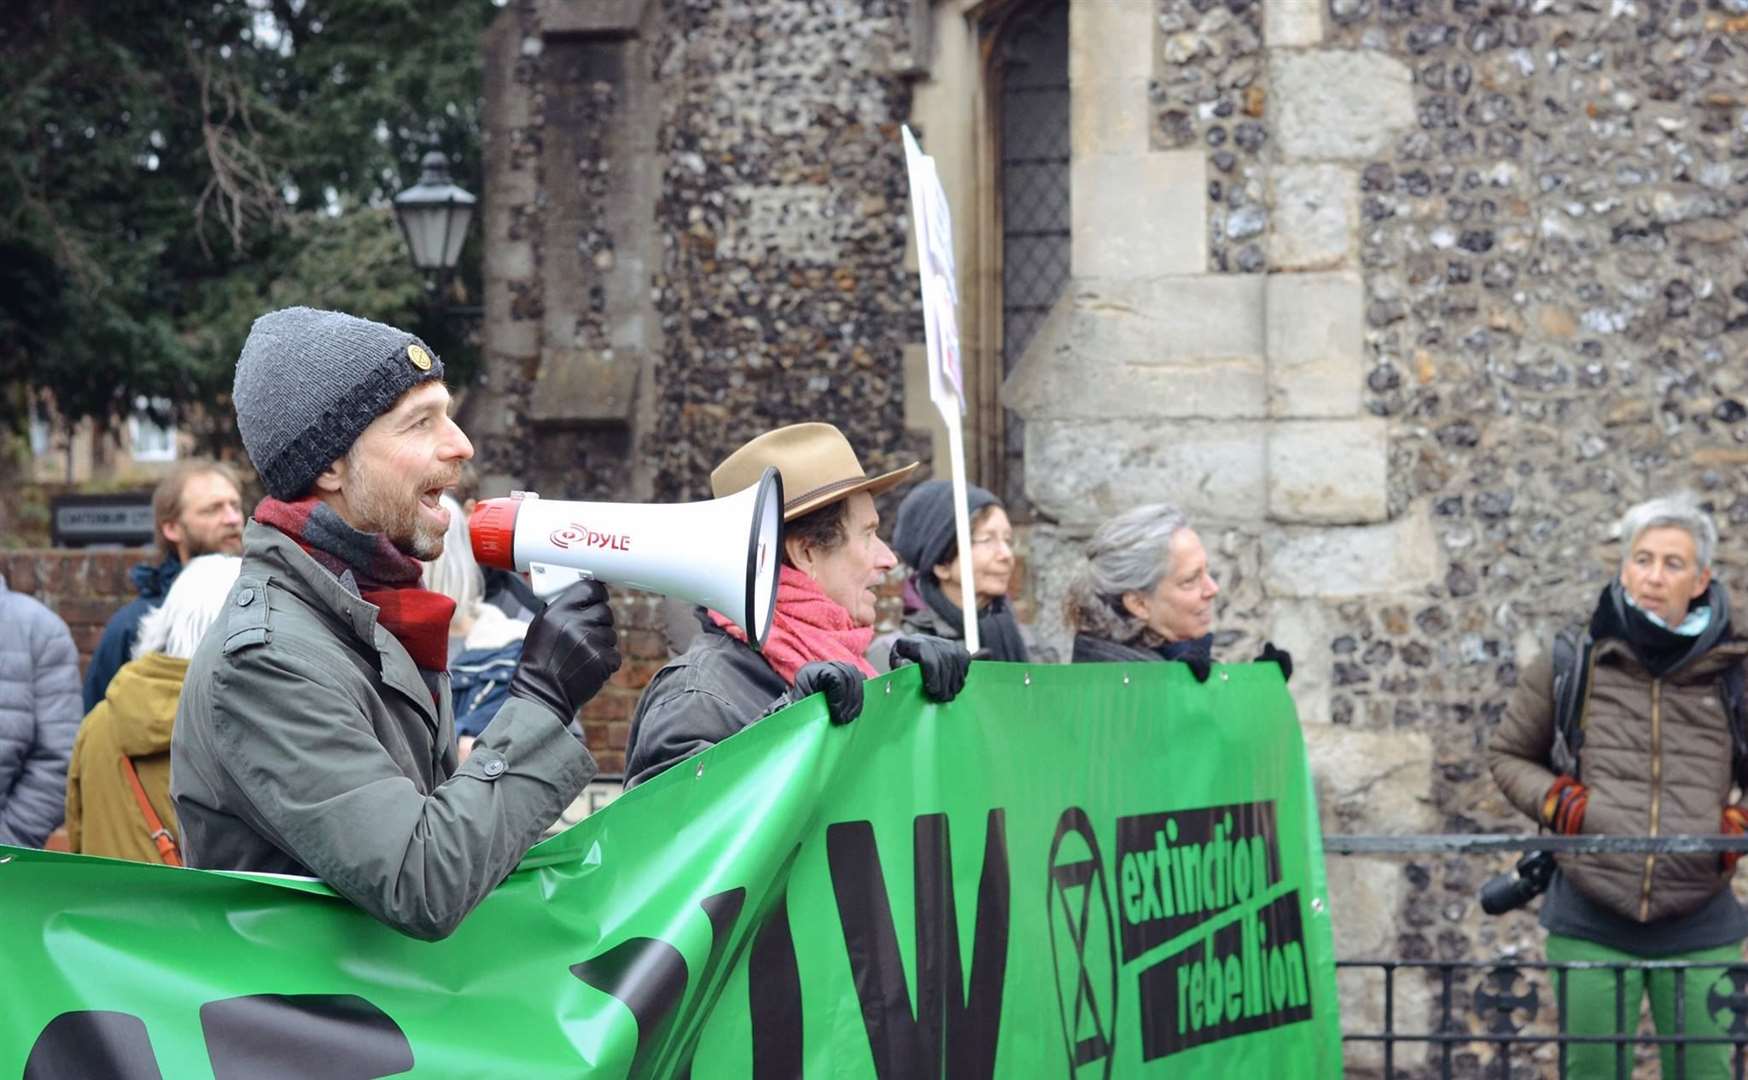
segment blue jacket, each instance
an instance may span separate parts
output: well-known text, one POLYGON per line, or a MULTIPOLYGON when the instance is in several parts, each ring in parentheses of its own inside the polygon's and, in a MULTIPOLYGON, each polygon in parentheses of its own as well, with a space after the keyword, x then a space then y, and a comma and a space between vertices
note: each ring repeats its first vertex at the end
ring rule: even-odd
POLYGON ((0 844, 38 847, 63 820, 68 763, 82 716, 78 701, 78 654, 64 621, 34 598, 8 591, 0 576, 0 844))
POLYGON ((523 643, 515 641, 498 648, 480 648, 464 651, 450 665, 451 688, 457 736, 478 737, 508 699, 510 682, 521 656, 523 643))
POLYGON ((140 596, 118 610, 108 623, 92 656, 83 685, 83 710, 87 713, 103 700, 108 686, 118 670, 131 660, 139 625, 145 615, 159 606, 182 568, 180 561, 173 555, 158 565, 138 564, 130 572, 130 580, 140 596))

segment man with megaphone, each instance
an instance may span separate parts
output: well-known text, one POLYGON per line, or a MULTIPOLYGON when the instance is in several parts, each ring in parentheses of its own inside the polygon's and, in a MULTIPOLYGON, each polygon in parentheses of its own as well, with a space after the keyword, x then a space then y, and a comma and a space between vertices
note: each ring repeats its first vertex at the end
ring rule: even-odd
MULTIPOLYGON (((824 693, 831 721, 844 724, 860 714, 864 680, 877 674, 864 656, 874 635, 876 587, 897 558, 876 533, 879 519, 872 497, 895 486, 918 467, 915 463, 882 475, 867 475, 844 434, 828 423, 800 423, 762 434, 732 453, 710 475, 714 495, 721 499, 756 485, 769 467, 779 471, 783 496, 784 538, 774 617, 757 650, 748 642, 747 630, 719 612, 699 608, 702 630, 686 651, 657 672, 637 704, 627 749, 627 789, 734 734, 773 711, 818 691, 824 693)), ((961 643, 918 635, 901 637, 892 646, 893 664, 920 663, 925 692, 936 701, 951 701, 963 686, 971 658, 961 643)))
POLYGON ((458 765, 446 660, 453 600, 420 587, 421 562, 441 554, 448 515, 438 502, 473 449, 449 415, 441 361, 413 334, 339 313, 292 307, 257 319, 239 357, 233 393, 240 435, 268 493, 245 530, 242 574, 190 663, 172 739, 172 795, 183 830, 184 860, 192 867, 315 875, 374 917, 415 938, 442 939, 498 884, 597 771, 593 758, 565 726, 620 665, 616 635, 603 586, 585 580, 561 592, 532 622, 506 703, 458 765))

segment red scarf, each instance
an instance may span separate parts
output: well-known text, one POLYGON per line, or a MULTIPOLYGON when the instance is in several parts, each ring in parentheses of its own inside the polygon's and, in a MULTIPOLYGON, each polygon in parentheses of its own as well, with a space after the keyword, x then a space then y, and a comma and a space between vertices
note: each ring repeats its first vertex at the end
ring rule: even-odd
POLYGON ((422 563, 395 548, 384 534, 366 534, 354 529, 320 499, 312 496, 289 502, 267 497, 257 504, 253 519, 283 531, 317 562, 338 577, 351 570, 362 599, 378 608, 378 622, 403 645, 416 665, 429 671, 447 670, 449 628, 456 601, 420 586, 422 563))
MULTIPOLYGON (((786 565, 781 567, 773 622, 761 649, 763 657, 787 683, 793 684, 797 671, 808 662, 836 659, 852 663, 870 679, 878 674, 864 655, 874 636, 874 628, 855 626, 849 611, 827 596, 818 583, 799 570, 786 565)), ((709 612, 714 622, 731 636, 744 642, 748 640, 747 632, 719 612, 709 612)))

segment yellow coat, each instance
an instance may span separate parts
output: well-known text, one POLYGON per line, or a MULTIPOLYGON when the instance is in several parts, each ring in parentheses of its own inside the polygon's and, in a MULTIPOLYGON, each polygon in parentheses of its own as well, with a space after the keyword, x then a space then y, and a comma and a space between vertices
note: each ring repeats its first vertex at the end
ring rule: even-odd
POLYGON ((123 755, 131 758, 150 802, 169 834, 180 839, 169 791, 170 741, 188 661, 153 652, 122 667, 108 686, 105 698, 86 716, 78 732, 69 769, 66 800, 66 823, 71 851, 152 863, 162 862, 138 802, 121 766, 123 755))

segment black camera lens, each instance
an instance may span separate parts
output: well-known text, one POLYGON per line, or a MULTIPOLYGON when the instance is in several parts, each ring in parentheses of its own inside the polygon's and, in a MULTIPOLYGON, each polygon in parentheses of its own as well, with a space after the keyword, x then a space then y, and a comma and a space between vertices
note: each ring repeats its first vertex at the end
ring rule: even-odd
POLYGON ((1489 915, 1500 915, 1522 907, 1547 890, 1556 866, 1552 852, 1534 851, 1525 854, 1518 862, 1513 873, 1497 876, 1485 883, 1480 890, 1480 900, 1483 911, 1489 915))
POLYGON ((1514 873, 1509 873, 1492 878, 1483 885, 1480 891, 1480 905, 1486 914, 1496 916, 1523 907, 1541 892, 1532 883, 1514 873))

